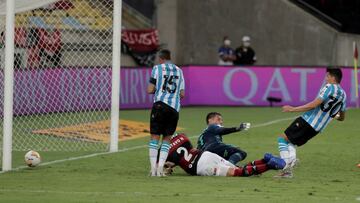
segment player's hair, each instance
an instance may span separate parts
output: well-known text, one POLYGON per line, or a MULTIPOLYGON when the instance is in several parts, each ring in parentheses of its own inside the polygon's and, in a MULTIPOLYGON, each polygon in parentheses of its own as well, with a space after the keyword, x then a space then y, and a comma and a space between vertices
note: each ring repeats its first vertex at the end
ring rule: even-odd
POLYGON ((338 67, 328 67, 326 71, 328 73, 332 76, 336 78, 334 79, 338 82, 336 83, 340 83, 342 79, 342 72, 340 68, 338 67))
POLYGON ((209 124, 209 119, 211 119, 215 117, 216 116, 222 116, 220 113, 216 112, 211 112, 207 114, 206 119, 206 124, 209 124))
POLYGON ((171 60, 171 54, 170 50, 164 49, 162 50, 160 50, 158 54, 159 58, 160 58, 164 60, 171 60))

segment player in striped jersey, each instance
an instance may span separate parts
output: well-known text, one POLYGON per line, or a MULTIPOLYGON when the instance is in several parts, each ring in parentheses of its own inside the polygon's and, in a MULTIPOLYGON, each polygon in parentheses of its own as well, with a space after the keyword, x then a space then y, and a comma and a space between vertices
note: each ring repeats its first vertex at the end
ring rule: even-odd
POLYGON ((324 130, 329 123, 334 118, 342 122, 345 118, 346 102, 346 92, 341 88, 340 84, 342 77, 341 69, 337 68, 328 68, 326 72, 326 84, 319 92, 318 96, 313 101, 302 106, 294 107, 287 105, 283 107, 283 112, 305 112, 302 116, 297 118, 285 131, 278 139, 278 145, 281 157, 286 161, 287 165, 283 171, 277 177, 292 177, 292 169, 296 162, 296 150, 295 146, 301 146, 320 132, 324 130))
POLYGON ((180 99, 184 98, 185 94, 184 92, 185 88, 183 73, 181 69, 171 62, 171 52, 168 50, 161 50, 159 53, 159 58, 160 64, 153 67, 148 88, 148 94, 155 94, 154 98, 154 102, 151 113, 150 122, 150 128, 151 138, 149 144, 149 155, 151 166, 151 176, 163 176, 163 167, 170 148, 170 139, 176 129, 179 117, 180 103, 180 99), (157 152, 161 134, 163 137, 160 149, 160 153, 157 152), (159 160, 157 160, 159 156, 159 160))

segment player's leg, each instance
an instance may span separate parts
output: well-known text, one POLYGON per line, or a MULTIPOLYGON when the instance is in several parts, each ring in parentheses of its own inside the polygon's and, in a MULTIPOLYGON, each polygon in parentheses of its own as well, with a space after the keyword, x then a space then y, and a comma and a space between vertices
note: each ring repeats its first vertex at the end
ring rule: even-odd
POLYGON ((227 175, 230 176, 239 176, 246 177, 254 175, 258 175, 263 173, 271 169, 277 170, 282 169, 284 168, 286 164, 284 160, 280 158, 271 156, 268 161, 266 158, 266 153, 263 159, 256 160, 251 162, 253 164, 244 165, 246 166, 242 167, 230 168, 227 175))
POLYGON ((290 143, 289 143, 288 147, 289 151, 289 159, 291 160, 290 165, 290 167, 294 167, 297 164, 298 160, 296 154, 296 146, 294 144, 290 143))
POLYGON ((284 132, 284 134, 280 135, 278 138, 278 147, 280 154, 281 158, 285 160, 287 164, 287 168, 288 168, 295 159, 296 161, 296 150, 295 145, 301 146, 303 144, 308 140, 304 139, 306 138, 306 132, 303 130, 306 130, 305 126, 306 122, 300 117, 298 117, 298 118, 294 120, 284 132))
POLYGON ((164 130, 162 144, 160 148, 159 163, 158 161, 157 175, 159 176, 163 176, 162 171, 163 173, 163 168, 166 160, 168 156, 168 153, 170 148, 170 144, 171 136, 175 133, 179 117, 179 115, 177 111, 168 106, 164 106, 165 111, 163 124, 165 125, 164 130))
POLYGON ((158 103, 154 103, 151 113, 150 118, 150 129, 151 137, 149 143, 149 156, 151 169, 150 174, 152 176, 156 176, 157 164, 158 152, 158 148, 161 132, 162 134, 162 112, 161 107, 158 103))
POLYGON ((197 163, 197 175, 202 176, 227 176, 227 171, 228 173, 229 168, 233 168, 237 167, 220 156, 214 153, 208 151, 204 151, 201 155, 197 163))
POLYGON ((281 158, 285 160, 286 164, 285 168, 280 173, 273 177, 278 178, 292 178, 293 176, 293 167, 296 163, 296 150, 295 145, 294 145, 290 142, 289 141, 286 135, 283 135, 278 138, 278 142, 279 150, 281 158))
POLYGON ((273 155, 269 153, 265 153, 263 158, 249 162, 249 163, 242 167, 238 167, 240 168, 233 171, 236 172, 236 176, 244 176, 257 175, 262 173, 270 169, 274 169, 277 170, 282 169, 284 168, 286 164, 284 160, 278 157, 274 157, 273 155))
POLYGON ((227 171, 227 176, 235 176, 246 177, 254 175, 258 175, 263 173, 270 169, 266 164, 260 164, 262 165, 251 166, 237 167, 233 168, 229 168, 228 173, 227 171))
POLYGON ((292 170, 295 165, 297 161, 296 154, 296 146, 300 146, 304 145, 304 144, 318 133, 313 129, 311 125, 306 122, 302 117, 298 117, 285 131, 285 134, 279 137, 278 140, 280 155, 286 162, 287 164, 283 172, 274 177, 284 177, 288 178, 293 176, 292 170))
POLYGON ((164 175, 163 172, 164 165, 168 156, 168 154, 170 147, 170 140, 171 136, 167 136, 169 135, 165 136, 164 136, 162 140, 162 144, 161 144, 159 157, 157 169, 157 176, 162 176, 164 175))
POLYGON ((265 164, 270 161, 270 159, 274 157, 271 153, 265 153, 263 158, 261 159, 252 161, 247 163, 246 166, 253 166, 258 165, 265 164))
POLYGON ((289 144, 288 137, 287 139, 286 135, 280 135, 278 138, 278 147, 280 155, 281 158, 288 164, 290 161, 290 157, 289 144))
POLYGON ((247 157, 247 153, 244 151, 236 147, 229 145, 228 144, 226 148, 225 146, 225 150, 228 154, 227 157, 229 157, 224 159, 226 159, 230 162, 235 165, 239 162, 243 160, 247 157))
POLYGON ((150 171, 150 175, 152 176, 156 176, 157 165, 158 149, 158 145, 160 137, 159 135, 152 134, 151 137, 149 144, 149 151, 150 167, 151 167, 150 171))
POLYGON ((233 164, 235 165, 240 161, 246 158, 247 154, 247 153, 243 151, 238 148, 234 147, 234 146, 221 143, 216 143, 209 145, 205 150, 216 154, 232 163, 233 164))

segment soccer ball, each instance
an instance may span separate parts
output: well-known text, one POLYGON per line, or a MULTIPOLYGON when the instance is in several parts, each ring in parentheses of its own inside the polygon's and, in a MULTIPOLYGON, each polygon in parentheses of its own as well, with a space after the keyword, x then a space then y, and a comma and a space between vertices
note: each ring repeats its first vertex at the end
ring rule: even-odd
POLYGON ((40 165, 41 159, 40 154, 37 152, 32 150, 28 152, 25 155, 25 163, 30 167, 34 167, 38 165, 39 163, 40 165))

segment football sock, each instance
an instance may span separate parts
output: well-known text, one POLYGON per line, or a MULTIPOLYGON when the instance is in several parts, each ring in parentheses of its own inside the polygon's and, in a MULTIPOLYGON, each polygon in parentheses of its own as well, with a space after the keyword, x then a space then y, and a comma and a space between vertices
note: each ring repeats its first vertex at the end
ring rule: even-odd
POLYGON ((278 139, 278 146, 280 154, 280 157, 285 160, 285 161, 287 165, 290 161, 289 144, 289 142, 284 139, 286 138, 280 137, 278 139))
POLYGON ((259 164, 257 165, 256 166, 256 173, 259 174, 266 172, 268 170, 269 170, 268 166, 265 164, 259 164))
POLYGON ((266 165, 267 164, 258 164, 260 165, 250 166, 240 167, 236 168, 234 172, 234 176, 241 176, 245 177, 259 174, 263 173, 269 169, 266 165))
POLYGON ((263 164, 267 164, 266 163, 264 160, 265 159, 261 159, 259 160, 255 160, 251 162, 250 162, 245 166, 254 166, 263 164))
POLYGON ((288 146, 289 152, 289 157, 290 161, 292 161, 296 159, 296 146, 291 143, 290 142, 288 146))
POLYGON ((160 141, 153 139, 151 139, 149 143, 149 155, 151 167, 151 172, 152 174, 150 175, 155 175, 156 171, 156 167, 158 152, 158 142, 160 141))
POLYGON ((228 161, 235 165, 239 162, 245 158, 243 157, 242 156, 238 151, 237 153, 235 153, 230 156, 228 161))
POLYGON ((160 149, 160 153, 158 167, 158 172, 162 172, 163 168, 163 167, 168 156, 168 154, 170 147, 170 143, 167 141, 163 141, 160 149))

